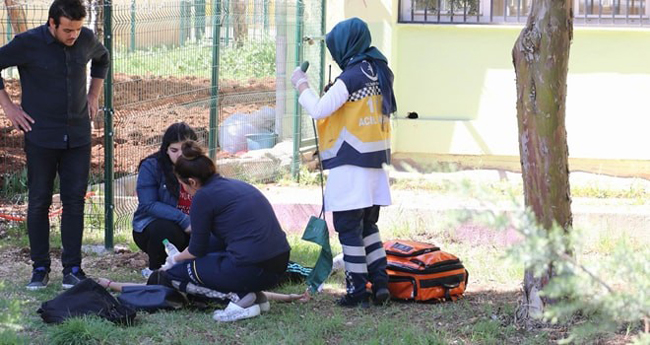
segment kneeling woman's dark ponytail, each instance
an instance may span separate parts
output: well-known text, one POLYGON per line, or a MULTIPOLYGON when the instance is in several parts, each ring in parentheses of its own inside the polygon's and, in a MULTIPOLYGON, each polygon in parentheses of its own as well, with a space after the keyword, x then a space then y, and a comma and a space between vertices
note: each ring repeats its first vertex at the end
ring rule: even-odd
POLYGON ((211 177, 217 173, 215 164, 210 158, 206 156, 203 149, 197 142, 190 140, 183 142, 181 147, 182 153, 178 158, 174 166, 174 172, 179 179, 184 183, 189 184, 189 179, 192 178, 196 179, 203 186, 211 177))

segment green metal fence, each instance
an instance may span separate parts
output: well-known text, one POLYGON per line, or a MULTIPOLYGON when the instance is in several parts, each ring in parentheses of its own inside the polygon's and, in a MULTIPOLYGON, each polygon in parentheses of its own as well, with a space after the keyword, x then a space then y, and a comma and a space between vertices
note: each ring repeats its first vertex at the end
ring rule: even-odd
MULTIPOLYGON (((86 223, 91 229, 106 230, 106 246, 112 246, 114 232, 130 232, 132 215, 137 205, 135 186, 139 161, 158 149, 164 129, 174 122, 185 121, 196 130, 224 175, 251 181, 271 182, 299 168, 298 152, 309 148, 313 143, 311 120, 296 107, 296 95, 289 81, 290 74, 301 61, 307 59, 312 63, 309 72, 311 84, 319 88, 323 85, 324 31, 324 1, 218 0, 193 0, 159 1, 130 0, 104 1, 103 5, 90 6, 90 21, 102 35, 112 57, 112 70, 105 84, 103 120, 95 121, 93 132, 93 167, 86 223)), ((25 213, 26 196, 22 135, 9 127, 3 115, 0 119, 0 161, 2 178, 1 213, 19 217, 25 213)), ((22 5, 31 28, 45 22, 49 3, 29 1, 22 5)), ((0 37, 11 38, 6 8, 0 11, 0 37)), ((2 73, 9 84, 16 83, 17 71, 6 70, 2 73)))

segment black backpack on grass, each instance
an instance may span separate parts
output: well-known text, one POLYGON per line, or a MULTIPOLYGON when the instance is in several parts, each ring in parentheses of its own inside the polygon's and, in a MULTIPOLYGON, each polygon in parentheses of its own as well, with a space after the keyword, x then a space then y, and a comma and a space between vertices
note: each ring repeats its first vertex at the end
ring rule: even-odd
POLYGON ((63 292, 51 300, 44 302, 37 311, 45 323, 59 323, 63 322, 69 318, 90 315, 95 315, 115 323, 128 325, 132 324, 136 315, 135 310, 118 302, 107 290, 91 279, 84 279, 68 290, 63 292))

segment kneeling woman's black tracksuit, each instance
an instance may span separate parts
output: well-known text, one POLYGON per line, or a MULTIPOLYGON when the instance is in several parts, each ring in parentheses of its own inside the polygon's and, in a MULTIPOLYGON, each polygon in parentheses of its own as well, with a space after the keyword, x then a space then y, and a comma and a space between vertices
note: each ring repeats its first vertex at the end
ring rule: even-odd
POLYGON ((289 259, 290 247, 269 202, 260 191, 253 186, 241 181, 222 177, 217 174, 212 177, 198 190, 193 199, 190 214, 192 233, 188 250, 196 259, 180 263, 169 269, 167 273, 170 279, 183 282, 189 282, 219 291, 236 292, 241 295, 270 288, 276 285, 285 271, 289 259), (208 252, 214 249, 215 238, 218 243, 216 252, 208 252), (211 234, 213 245, 210 239, 211 234))

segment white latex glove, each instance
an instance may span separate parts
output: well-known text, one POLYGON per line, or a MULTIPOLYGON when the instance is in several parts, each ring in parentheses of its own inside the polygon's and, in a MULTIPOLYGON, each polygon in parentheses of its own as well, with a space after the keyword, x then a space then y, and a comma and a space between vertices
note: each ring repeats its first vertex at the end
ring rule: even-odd
POLYGON ((169 269, 174 266, 177 262, 175 259, 176 256, 167 256, 167 258, 165 264, 159 269, 165 271, 169 269))
POLYGON ((299 66, 293 71, 291 78, 291 81, 295 89, 298 90, 301 85, 306 83, 308 87, 308 79, 306 73, 301 70, 299 66))

